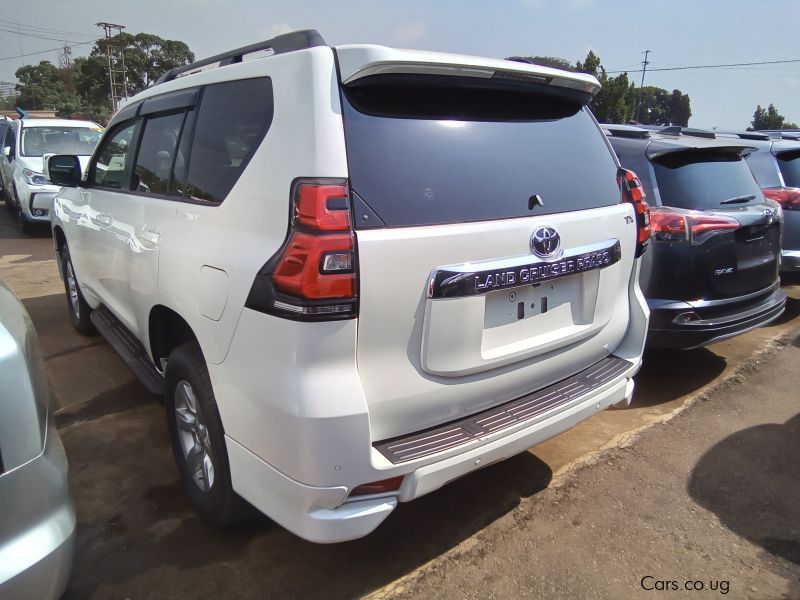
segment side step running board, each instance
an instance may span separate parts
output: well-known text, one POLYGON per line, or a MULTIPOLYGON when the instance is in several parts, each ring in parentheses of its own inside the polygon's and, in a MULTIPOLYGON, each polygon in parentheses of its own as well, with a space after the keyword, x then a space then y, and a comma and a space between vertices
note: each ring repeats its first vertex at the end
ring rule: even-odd
POLYGON ((164 380, 149 358, 142 344, 106 307, 102 305, 91 313, 91 320, 97 329, 147 389, 151 393, 155 395, 164 395, 164 380))

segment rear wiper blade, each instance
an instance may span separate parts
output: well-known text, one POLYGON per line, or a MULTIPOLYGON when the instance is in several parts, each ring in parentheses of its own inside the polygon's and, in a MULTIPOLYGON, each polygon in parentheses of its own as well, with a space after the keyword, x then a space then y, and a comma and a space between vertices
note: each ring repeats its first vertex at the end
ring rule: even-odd
POLYGON ((722 201, 719 203, 723 205, 728 204, 743 203, 755 199, 755 194, 750 194, 748 195, 744 195, 731 198, 722 201))

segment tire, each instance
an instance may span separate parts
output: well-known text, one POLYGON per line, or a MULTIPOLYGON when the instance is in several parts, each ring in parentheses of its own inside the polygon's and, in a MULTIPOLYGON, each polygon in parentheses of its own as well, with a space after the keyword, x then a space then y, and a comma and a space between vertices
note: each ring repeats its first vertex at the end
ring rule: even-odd
POLYGON ((86 336, 93 335, 96 331, 91 321, 90 317, 92 310, 86 302, 80 289, 71 259, 66 243, 61 250, 61 258, 64 271, 64 283, 70 317, 73 328, 81 334, 86 336))
POLYGON ((0 191, 0 195, 4 201, 5 209, 9 212, 13 212, 14 208, 15 209, 9 188, 3 182, 2 186, 2 190, 0 191))
POLYGON ((196 511, 206 520, 215 526, 227 526, 239 521, 246 513, 246 503, 233 491, 223 429, 205 361, 198 345, 193 341, 177 347, 170 355, 166 366, 165 383, 165 403, 168 424, 175 460, 186 493, 196 511))
POLYGON ((23 213, 15 186, 12 187, 17 216, 18 224, 20 231, 27 234, 35 231, 35 224, 27 220, 27 219, 23 213))

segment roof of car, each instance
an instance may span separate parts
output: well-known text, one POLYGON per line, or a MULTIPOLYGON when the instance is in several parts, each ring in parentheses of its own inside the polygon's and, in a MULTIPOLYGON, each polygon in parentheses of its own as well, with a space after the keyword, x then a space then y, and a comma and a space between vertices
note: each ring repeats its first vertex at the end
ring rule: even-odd
POLYGON ((96 122, 81 120, 59 119, 41 119, 37 118, 31 119, 30 118, 21 120, 21 127, 25 128, 36 127, 71 127, 94 128, 99 128, 100 126, 96 122))
POLYGON ((670 127, 664 127, 658 130, 634 126, 603 124, 601 129, 611 138, 619 138, 638 139, 642 141, 648 158, 652 159, 669 153, 712 148, 741 152, 753 148, 753 144, 734 136, 717 137, 714 131, 674 126, 670 127))

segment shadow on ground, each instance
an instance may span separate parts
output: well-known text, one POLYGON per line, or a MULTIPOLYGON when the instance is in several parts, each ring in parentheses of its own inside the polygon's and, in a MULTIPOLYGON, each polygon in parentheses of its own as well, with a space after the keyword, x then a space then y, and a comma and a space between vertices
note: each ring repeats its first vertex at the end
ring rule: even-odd
POLYGON ((688 489, 692 498, 700 505, 717 515, 721 522, 734 532, 759 545, 772 554, 800 566, 800 504, 796 495, 797 483, 800 479, 800 462, 797 458, 800 451, 800 413, 783 424, 767 424, 745 429, 729 436, 710 449, 700 460, 693 470, 688 489))
POLYGON ((66 598, 142 597, 177 598, 193 596, 200 589, 207 597, 308 597, 347 598, 361 596, 398 578, 447 551, 517 506, 521 500, 546 489, 553 475, 548 466, 528 452, 478 471, 414 502, 401 504, 377 530, 364 539, 330 546, 307 543, 260 515, 228 531, 211 527, 198 518, 188 504, 172 460, 162 405, 144 400, 142 387, 134 383, 114 392, 115 402, 124 405, 123 413, 107 411, 109 396, 89 402, 85 410, 68 416, 62 434, 71 465, 71 483, 78 514, 78 543, 75 567, 66 598))
POLYGON ((635 378, 637 387, 633 407, 638 408, 667 403, 703 387, 716 379, 724 370, 727 364, 726 360, 707 348, 700 348, 681 352, 669 349, 646 349, 641 370, 635 378))

